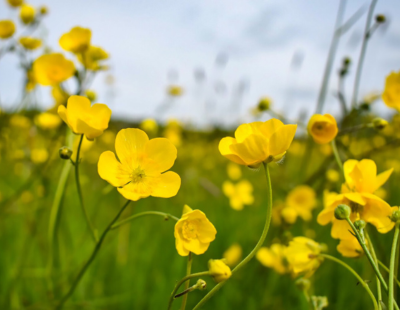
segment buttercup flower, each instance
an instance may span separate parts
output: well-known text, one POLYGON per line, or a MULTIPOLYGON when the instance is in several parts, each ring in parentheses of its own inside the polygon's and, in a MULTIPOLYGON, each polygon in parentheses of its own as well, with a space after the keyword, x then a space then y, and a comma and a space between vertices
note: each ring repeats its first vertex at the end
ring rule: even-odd
POLYGON ((242 256, 242 250, 241 246, 237 243, 234 243, 223 253, 223 257, 227 265, 233 267, 231 266, 235 266, 240 260, 242 256))
POLYGON ((68 98, 67 108, 61 104, 58 108, 58 113, 62 119, 75 134, 83 134, 90 140, 94 139, 102 134, 104 130, 108 128, 108 124, 111 116, 111 110, 104 104, 94 104, 92 107, 90 100, 83 96, 72 96, 68 98))
POLYGON ((393 108, 399 111, 400 111, 400 71, 398 72, 391 72, 386 78, 385 88, 383 93, 382 95, 382 99, 387 106, 391 108, 393 108))
POLYGON ((235 138, 230 137, 226 137, 221 140, 219 144, 219 149, 221 154, 232 161, 238 164, 254 167, 258 167, 263 162, 279 161, 284 156, 292 141, 296 131, 297 125, 284 125, 279 119, 272 119, 265 122, 256 122, 240 125, 235 132, 235 138))
POLYGON ((311 239, 304 237, 295 237, 289 244, 289 245, 285 250, 285 255, 287 259, 295 274, 305 273, 304 277, 310 277, 320 265, 323 260, 319 255, 323 250, 325 250, 323 246, 316 242, 311 239))
POLYGON ((306 185, 301 185, 296 187, 291 191, 289 193, 286 199, 286 207, 295 210, 296 214, 306 221, 310 221, 312 217, 311 211, 315 208, 317 203, 315 191, 310 187, 306 185))
POLYGON ((340 242, 338 246, 337 247, 338 252, 339 252, 345 257, 352 257, 352 258, 361 256, 363 254, 363 250, 360 244, 357 239, 353 236, 353 238, 351 239, 346 239, 340 240, 340 242))
POLYGON ((0 23, 0 38, 2 39, 6 39, 12 36, 14 33, 16 29, 15 24, 10 20, 1 20, 0 23))
POLYGON ((19 43, 26 49, 30 50, 34 50, 41 46, 42 43, 40 39, 33 38, 29 37, 22 37, 19 39, 19 43))
POLYGON ((158 129, 158 125, 156 121, 156 120, 150 118, 143 120, 140 124, 140 128, 146 132, 146 133, 155 135, 157 133, 158 129))
POLYGON ((178 254, 182 256, 188 256, 190 251, 191 252, 197 255, 205 253, 211 243, 215 238, 217 232, 213 224, 209 221, 204 213, 199 210, 193 210, 189 207, 185 206, 181 219, 176 223, 174 233, 178 254))
POLYGON ((70 52, 77 53, 81 53, 87 50, 90 45, 91 37, 91 30, 86 28, 78 27, 73 27, 69 32, 62 35, 59 41, 60 46, 65 50, 70 52))
POLYGON ((214 279, 217 283, 224 281, 230 278, 232 274, 231 270, 228 265, 227 266, 223 260, 216 260, 212 259, 208 261, 208 266, 210 274, 214 279))
POLYGON ((8 4, 13 7, 16 7, 21 6, 24 0, 7 0, 8 4))
POLYGON ((127 199, 135 201, 149 196, 167 198, 175 196, 180 188, 181 182, 179 175, 172 171, 164 172, 172 167, 177 155, 177 150, 169 140, 163 138, 149 139, 146 133, 139 129, 128 128, 118 132, 115 142, 115 149, 120 162, 116 158, 114 153, 110 151, 103 152, 99 158, 98 167, 98 171, 101 178, 107 181, 112 185, 118 188, 118 191, 127 199))
POLYGON ((74 65, 72 61, 66 59, 62 54, 58 53, 54 53, 52 54, 46 54, 41 56, 34 61, 33 66, 33 70, 35 75, 36 81, 40 84, 45 86, 58 84, 66 80, 74 75, 75 69, 74 65))
POLYGON ((21 21, 25 24, 28 24, 34 21, 35 17, 35 11, 34 7, 31 6, 26 4, 24 4, 21 6, 20 13, 20 17, 21 21))
POLYGON ((231 207, 236 210, 242 210, 244 205, 250 205, 254 202, 254 198, 252 194, 253 190, 253 186, 248 180, 243 180, 236 184, 226 180, 223 184, 223 191, 225 195, 229 198, 230 204, 231 207))
POLYGON ((315 142, 321 144, 325 144, 331 142, 336 136, 338 132, 337 124, 335 119, 332 115, 328 114, 323 115, 315 114, 310 119, 307 128, 309 133, 313 138, 315 142))
POLYGON ((86 68, 90 70, 95 71, 102 69, 106 68, 99 63, 99 62, 105 60, 109 58, 109 54, 100 47, 90 45, 88 48, 83 54, 78 54, 78 59, 86 68))
POLYGON ((57 115, 52 113, 44 112, 35 117, 35 124, 39 127, 43 129, 54 129, 58 127, 61 123, 61 118, 57 115))
POLYGON ((290 270, 286 260, 285 254, 286 246, 276 243, 269 248, 265 247, 260 248, 256 255, 257 260, 263 265, 269 268, 273 268, 277 273, 282 274, 288 273, 290 270))
POLYGON ((241 179, 242 173, 240 166, 232 162, 228 162, 227 169, 227 173, 230 179, 235 180, 241 179))

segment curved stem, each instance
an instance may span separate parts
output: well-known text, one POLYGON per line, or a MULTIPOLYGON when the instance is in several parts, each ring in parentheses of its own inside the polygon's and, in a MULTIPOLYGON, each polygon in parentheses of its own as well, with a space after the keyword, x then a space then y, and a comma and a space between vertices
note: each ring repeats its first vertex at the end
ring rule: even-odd
POLYGON ((81 207, 85 217, 87 224, 90 229, 93 238, 96 244, 98 241, 98 237, 96 232, 91 223, 86 209, 84 205, 83 197, 81 189, 79 174, 79 170, 80 152, 84 135, 82 134, 80 138, 79 144, 77 150, 77 154, 75 164, 75 176, 78 194, 79 199, 81 207))
MULTIPOLYGON (((186 276, 190 275, 191 273, 191 269, 193 260, 193 256, 192 252, 189 252, 187 264, 186 276)), ((188 294, 185 294, 182 299, 182 301, 181 310, 185 310, 188 296, 188 294)), ((190 280, 187 280, 185 284, 185 290, 187 290, 188 289, 190 284, 190 280)))
POLYGON ((390 272, 389 271, 388 296, 388 304, 389 310, 393 310, 394 308, 394 297, 393 299, 394 293, 394 271, 396 255, 397 243, 399 235, 399 225, 400 224, 396 223, 392 247, 391 251, 390 264, 389 268, 390 272))
POLYGON ((59 304, 56 308, 56 310, 61 310, 66 301, 68 300, 73 293, 86 271, 91 264, 95 258, 97 254, 100 249, 103 242, 107 234, 111 229, 112 225, 116 222, 122 213, 124 211, 131 201, 129 200, 128 200, 115 217, 107 227, 101 236, 88 260, 82 268, 78 274, 71 287, 67 293, 62 299, 59 304))
MULTIPOLYGON (((252 251, 248 255, 248 256, 241 261, 232 271, 232 276, 251 260, 255 255, 259 249, 263 244, 266 238, 269 228, 271 220, 272 206, 272 189, 269 171, 268 165, 265 163, 263 163, 265 171, 267 182, 268 199, 267 208, 266 219, 263 231, 261 236, 258 242, 252 251)), ((228 281, 224 281, 219 283, 205 296, 203 298, 192 310, 196 310, 203 306, 222 286, 228 281)))
MULTIPOLYGON (((374 249, 373 244, 370 238, 368 233, 366 231, 365 235, 369 245, 370 250, 371 248, 371 253, 374 260, 376 264, 378 264, 378 260, 374 249)), ((378 304, 379 310, 382 308, 381 303, 383 300, 382 298, 381 283, 378 277, 379 276, 376 276, 377 286, 378 299, 379 303, 378 304)), ((379 268, 379 265, 378 266, 379 268)))
POLYGON ((171 219, 175 221, 179 221, 179 218, 167 213, 155 211, 145 211, 147 212, 142 212, 129 217, 114 224, 111 228, 112 229, 118 228, 118 227, 131 221, 135 219, 143 216, 154 215, 161 216, 165 218, 166 220, 171 219))
POLYGON ((188 280, 199 277, 209 275, 209 271, 205 271, 205 272, 196 273, 188 275, 181 279, 176 285, 170 296, 168 306, 168 308, 166 309, 170 310, 172 306, 173 300, 174 302, 174 297, 176 294, 176 293, 181 285, 188 280))
MULTIPOLYGON (((389 268, 380 261, 378 259, 378 263, 382 268, 383 269, 388 273, 390 272, 389 268)), ((400 282, 396 276, 395 275, 394 279, 396 282, 399 288, 400 288, 400 282)))
POLYGON ((357 272, 348 265, 342 261, 341 260, 329 255, 325 254, 320 254, 320 256, 335 262, 346 268, 348 270, 355 276, 365 289, 371 298, 371 301, 372 299, 374 305, 374 309, 376 310, 378 309, 378 305, 376 299, 374 295, 370 289, 368 285, 360 276, 357 272))

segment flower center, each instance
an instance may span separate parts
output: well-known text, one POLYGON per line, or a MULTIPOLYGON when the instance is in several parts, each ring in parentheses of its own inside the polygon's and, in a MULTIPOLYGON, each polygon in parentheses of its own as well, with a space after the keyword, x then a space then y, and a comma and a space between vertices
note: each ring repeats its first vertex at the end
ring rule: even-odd
POLYGON ((145 172, 144 171, 141 167, 136 167, 130 175, 130 177, 132 181, 132 183, 137 183, 142 181, 145 176, 145 172))
POLYGON ((197 238, 197 225, 194 223, 190 221, 186 221, 183 225, 182 230, 183 237, 188 240, 191 240, 197 238))

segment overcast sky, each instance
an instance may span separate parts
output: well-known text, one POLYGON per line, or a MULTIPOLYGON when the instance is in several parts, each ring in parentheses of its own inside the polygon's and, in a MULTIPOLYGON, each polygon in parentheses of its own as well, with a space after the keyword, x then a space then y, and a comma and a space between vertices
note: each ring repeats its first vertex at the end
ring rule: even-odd
MULTIPOLYGON (((60 35, 78 25, 92 29, 92 44, 101 46, 110 53, 110 72, 115 78, 114 87, 107 86, 105 82, 106 73, 100 74, 93 85, 99 96, 98 101, 108 104, 113 111, 113 116, 137 119, 153 116, 157 107, 167 101, 165 93, 166 86, 172 83, 181 85, 185 90, 185 96, 169 102, 171 106, 161 118, 178 117, 184 120, 204 123, 206 119, 228 122, 248 119, 249 110, 263 95, 273 98, 275 108, 295 118, 303 108, 310 112, 314 110, 335 21, 339 1, 329 0, 280 0, 270 1, 248 0, 212 0, 192 1, 182 0, 110 1, 88 0, 30 0, 34 6, 47 5, 50 13, 44 20, 49 45, 56 51, 61 51, 58 41, 60 35), (291 65, 294 57, 300 61, 296 68, 291 65)), ((400 69, 400 20, 394 16, 399 16, 400 0, 379 0, 375 12, 385 14, 389 21, 387 26, 374 33, 369 45, 361 82, 360 97, 369 92, 382 90, 385 76, 392 71, 400 69)), ((343 56, 349 56, 354 60, 346 86, 349 101, 366 13, 341 40, 329 91, 326 112, 338 112, 338 104, 334 95, 337 85, 337 70, 343 56)), ((7 56, 0 59, 0 97, 2 106, 14 105, 19 100, 22 76, 18 68, 17 57, 7 56)), ((369 5, 369 1, 350 0, 346 7, 345 20, 363 5, 369 5)), ((0 19, 17 18, 17 12, 8 8, 3 0, 0 4, 0 19)), ((43 108, 51 106, 48 88, 43 87, 39 90, 43 108)), ((390 111, 380 102, 376 107, 383 113, 390 111)), ((38 34, 46 33, 43 29, 39 29, 38 34)), ((70 58, 74 57, 65 53, 70 58)))

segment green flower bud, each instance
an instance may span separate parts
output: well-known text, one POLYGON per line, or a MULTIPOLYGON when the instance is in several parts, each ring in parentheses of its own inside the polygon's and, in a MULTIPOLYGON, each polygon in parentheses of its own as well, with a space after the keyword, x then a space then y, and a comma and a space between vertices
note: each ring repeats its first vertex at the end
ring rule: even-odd
POLYGON ((303 291, 308 291, 310 287, 311 284, 309 280, 305 278, 299 278, 295 283, 298 288, 303 291))
POLYGON ((389 123, 385 120, 381 118, 376 118, 372 120, 373 127, 377 130, 383 130, 388 124, 389 123))
POLYGON ((381 14, 377 14, 379 15, 376 15, 375 19, 377 23, 383 23, 387 20, 386 19, 385 15, 381 14))
POLYGON ((393 211, 392 215, 390 217, 391 220, 396 223, 396 222, 400 221, 400 210, 395 210, 397 211, 393 211))
POLYGON ((207 282, 201 279, 198 279, 196 285, 195 284, 195 289, 201 290, 205 290, 207 285, 206 283, 207 282))
POLYGON ((366 222, 363 220, 358 220, 354 222, 354 225, 357 230, 361 230, 365 228, 366 226, 366 222))
POLYGON ((339 220, 344 220, 350 217, 351 211, 350 207, 346 205, 342 204, 340 204, 335 208, 334 213, 335 218, 339 220))
POLYGON ((343 60, 343 67, 346 67, 350 65, 351 63, 351 59, 349 57, 345 57, 343 60))
POLYGON ((73 151, 67 147, 65 146, 64 146, 59 149, 59 154, 61 158, 65 160, 69 160, 71 157, 73 153, 73 151))
POLYGON ((271 101, 271 99, 267 97, 262 97, 264 98, 261 98, 259 102, 257 107, 259 111, 265 111, 270 109, 271 101))

